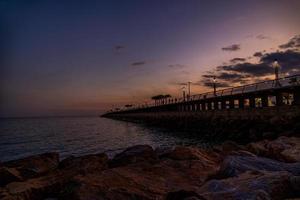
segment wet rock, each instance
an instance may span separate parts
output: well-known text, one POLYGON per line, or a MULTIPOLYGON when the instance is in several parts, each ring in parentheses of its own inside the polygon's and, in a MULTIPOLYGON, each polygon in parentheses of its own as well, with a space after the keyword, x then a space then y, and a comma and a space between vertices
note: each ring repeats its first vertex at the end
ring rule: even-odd
POLYGON ((300 176, 300 162, 296 163, 285 163, 266 158, 254 156, 236 156, 232 155, 234 156, 227 156, 223 161, 218 175, 221 177, 230 177, 237 176, 247 171, 267 171, 271 172, 284 171, 288 172, 296 176, 300 176))
POLYGON ((288 137, 282 136, 277 139, 272 141, 268 140, 264 140, 259 142, 253 143, 248 144, 247 147, 248 150, 256 154, 256 155, 263 156, 286 162, 300 162, 300 138, 294 137, 288 137))
POLYGON ((10 161, 2 163, 2 167, 0 167, 0 185, 3 186, 11 182, 16 181, 20 181, 39 176, 47 173, 52 170, 56 169, 59 163, 59 155, 56 153, 46 153, 44 154, 43 154, 32 156, 26 158, 13 161, 10 161))
POLYGON ((219 168, 218 163, 209 162, 198 159, 186 160, 177 160, 165 158, 157 162, 153 163, 147 162, 139 162, 124 166, 106 170, 99 174, 92 174, 76 176, 74 181, 77 183, 78 187, 71 192, 65 199, 78 199, 82 200, 93 199, 143 199, 164 199, 170 192, 183 190, 186 191, 193 191, 200 187, 206 181, 208 177, 216 173, 219 168))
POLYGON ((215 151, 223 155, 225 155, 232 152, 233 151, 245 150, 245 147, 242 146, 232 141, 226 141, 220 145, 214 147, 214 151, 215 151))
POLYGON ((49 197, 49 195, 59 195, 60 190, 68 188, 65 186, 69 185, 73 178, 79 174, 101 173, 101 171, 107 168, 108 158, 106 154, 98 154, 94 155, 90 155, 79 157, 71 157, 66 159, 62 161, 56 169, 51 171, 48 173, 39 177, 31 178, 21 182, 12 182, 6 185, 3 189, 3 193, 7 199, 29 200, 38 199, 44 199, 49 197))
POLYGON ((161 154, 160 158, 168 158, 174 160, 202 160, 200 161, 205 162, 208 164, 215 163, 219 162, 220 158, 219 154, 209 150, 204 150, 199 148, 193 147, 176 146, 172 151, 167 151, 165 154, 161 154))
POLYGON ((166 155, 170 153, 174 150, 174 147, 159 147, 155 149, 155 152, 158 157, 161 158, 166 155))
POLYGON ((206 199, 202 197, 195 192, 193 191, 189 191, 181 190, 179 191, 173 192, 169 192, 166 197, 166 200, 204 200, 206 199))
POLYGON ((0 167, 0 187, 2 187, 11 182, 17 181, 21 181, 22 179, 22 178, 19 174, 19 173, 16 169, 10 168, 12 169, 5 167, 0 167))
POLYGON ((229 199, 236 200, 252 199, 254 200, 258 199, 265 200, 279 200, 290 197, 290 195, 294 193, 290 185, 290 181, 291 175, 285 172, 275 172, 271 173, 267 172, 246 172, 237 177, 230 178, 222 180, 211 180, 206 183, 197 191, 200 195, 207 199, 214 200, 224 199, 225 200, 229 199))
POLYGON ((298 191, 298 196, 300 196, 300 176, 294 176, 292 177, 291 177, 290 181, 292 189, 295 191, 298 191))
POLYGON ((104 153, 99 154, 89 155, 77 157, 72 156, 67 158, 60 162, 59 167, 59 169, 64 170, 71 170, 76 171, 79 173, 85 174, 88 173, 92 173, 96 171, 101 171, 108 168, 108 156, 104 153))
POLYGON ((130 147, 118 154, 110 161, 109 166, 111 167, 115 167, 122 166, 130 164, 144 161, 148 161, 152 162, 157 160, 158 159, 156 154, 151 146, 147 145, 135 145, 137 146, 130 147))

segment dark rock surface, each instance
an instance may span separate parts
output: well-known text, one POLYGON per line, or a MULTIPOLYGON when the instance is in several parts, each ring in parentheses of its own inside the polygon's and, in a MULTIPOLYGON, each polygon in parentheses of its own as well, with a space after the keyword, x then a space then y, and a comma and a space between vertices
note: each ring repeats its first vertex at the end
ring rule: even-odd
POLYGON ((34 156, 31 156, 24 159, 20 159, 18 160, 5 162, 0 165, 0 186, 3 186, 10 182, 15 181, 21 181, 48 173, 50 171, 56 169, 59 164, 59 155, 56 153, 47 153, 38 155, 34 156))
POLYGON ((116 167, 144 161, 155 161, 157 160, 157 156, 151 146, 147 145, 135 145, 137 146, 130 147, 128 148, 124 151, 116 155, 109 163, 111 167, 116 167))
POLYGON ((118 154, 110 160, 105 153, 75 157, 70 157, 59 162, 58 155, 54 153, 43 154, 1 164, 0 169, 0 199, 9 200, 41 200, 50 199, 65 200, 69 199, 80 200, 117 200, 130 199, 155 200, 159 199, 176 200, 182 199, 186 200, 249 199, 294 199, 300 197, 300 164, 297 153, 299 147, 298 138, 281 137, 273 141, 266 140, 244 146, 238 145, 232 142, 228 142, 213 149, 203 149, 195 147, 188 147, 178 146, 171 148, 160 148, 153 150, 151 146, 141 145, 131 147, 118 154))
POLYGON ((290 173, 296 176, 300 176, 300 162, 294 163, 285 163, 274 160, 267 158, 254 156, 244 155, 245 156, 239 155, 236 156, 232 155, 234 156, 229 156, 225 157, 222 164, 219 172, 222 177, 229 177, 238 176, 243 173, 247 171, 263 171, 274 172, 285 171, 290 173))
POLYGON ((253 143, 248 144, 247 147, 248 150, 260 156, 263 156, 282 161, 287 162, 300 162, 300 138, 294 137, 288 137, 282 136, 277 139, 272 141, 268 140, 264 140, 259 142, 253 143))
POLYGON ((293 195, 295 192, 291 186, 290 180, 292 176, 288 173, 284 172, 278 172, 274 173, 266 172, 253 172, 249 171, 244 173, 237 177, 234 177, 221 180, 210 180, 203 186, 199 189, 198 193, 202 195, 206 199, 213 199, 217 200, 222 199, 234 199, 238 200, 251 199, 261 199, 266 200, 277 199, 279 200, 293 195))

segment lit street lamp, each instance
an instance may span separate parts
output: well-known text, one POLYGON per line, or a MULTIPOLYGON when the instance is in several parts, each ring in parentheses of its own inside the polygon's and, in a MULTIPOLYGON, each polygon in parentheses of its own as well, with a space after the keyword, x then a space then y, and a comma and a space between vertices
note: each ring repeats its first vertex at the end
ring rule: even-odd
POLYGON ((186 89, 184 85, 181 89, 183 93, 183 101, 185 101, 185 95, 186 97, 185 93, 185 89, 186 89))
POLYGON ((275 77, 275 87, 280 87, 281 85, 279 81, 279 70, 280 66, 277 60, 278 59, 275 59, 273 64, 275 77))
POLYGON ((214 75, 213 80, 213 84, 214 92, 214 96, 216 96, 216 77, 214 75))
POLYGON ((191 87, 190 86, 191 82, 189 80, 188 85, 188 101, 190 99, 191 93, 191 87))

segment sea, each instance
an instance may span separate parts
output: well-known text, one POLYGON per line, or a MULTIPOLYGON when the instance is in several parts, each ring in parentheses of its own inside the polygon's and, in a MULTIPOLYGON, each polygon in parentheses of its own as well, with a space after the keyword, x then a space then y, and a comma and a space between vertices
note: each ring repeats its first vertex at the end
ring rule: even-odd
POLYGON ((178 145, 187 145, 200 146, 204 147, 208 145, 198 137, 191 136, 183 132, 147 126, 139 123, 134 123, 98 117, 44 117, 40 118, 14 118, 0 119, 0 162, 4 162, 47 152, 58 152, 61 160, 71 155, 76 156, 106 152, 109 158, 129 147, 135 145, 145 144, 150 145, 154 148, 163 148, 178 145))

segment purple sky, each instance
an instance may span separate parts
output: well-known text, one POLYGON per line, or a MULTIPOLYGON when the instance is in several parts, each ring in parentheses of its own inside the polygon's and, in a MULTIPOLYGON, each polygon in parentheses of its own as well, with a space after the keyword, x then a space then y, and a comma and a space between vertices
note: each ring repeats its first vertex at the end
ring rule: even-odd
POLYGON ((300 0, 242 0, 210 1, 195 0, 177 1, 141 0, 117 1, 111 0, 103 1, 89 0, 85 1, 51 0, 40 1, 36 0, 1 0, 0 5, 0 57, 1 61, 0 100, 0 116, 33 116, 98 114, 114 105, 121 105, 127 103, 139 103, 147 101, 151 96, 162 93, 169 93, 173 96, 181 95, 181 84, 192 80, 192 93, 198 93, 210 90, 207 83, 210 74, 215 74, 225 86, 245 83, 270 77, 268 66, 274 57, 279 57, 284 72, 296 72, 300 67, 299 47, 300 41, 300 11, 300 0))

